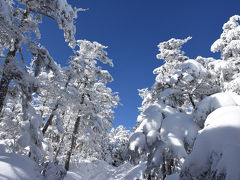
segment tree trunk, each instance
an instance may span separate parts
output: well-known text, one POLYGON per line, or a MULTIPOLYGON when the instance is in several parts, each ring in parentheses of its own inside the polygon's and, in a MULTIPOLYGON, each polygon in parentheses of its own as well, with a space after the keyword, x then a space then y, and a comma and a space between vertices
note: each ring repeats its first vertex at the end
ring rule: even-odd
POLYGON ((166 159, 165 154, 163 151, 162 160, 162 176, 163 180, 166 178, 167 171, 166 166, 166 159))
POLYGON ((8 87, 10 83, 11 79, 12 78, 10 78, 4 73, 3 72, 2 78, 0 82, 0 112, 2 112, 3 107, 6 96, 8 91, 8 87))
POLYGON ((19 43, 18 39, 16 39, 14 46, 14 50, 9 50, 9 52, 7 53, 5 61, 3 65, 3 72, 2 77, 0 83, 0 115, 1 113, 3 108, 4 102, 6 98, 8 90, 9 85, 12 79, 12 77, 11 72, 7 72, 9 71, 9 64, 11 64, 15 56, 16 56, 18 43, 19 43))
MULTIPOLYGON (((71 143, 70 148, 67 153, 66 158, 65 164, 65 168, 68 172, 69 169, 71 156, 72 154, 72 152, 76 145, 76 139, 77 139, 76 135, 77 135, 80 123, 80 118, 81 120, 80 114, 81 110, 79 110, 77 119, 76 120, 74 125, 74 129, 71 139, 71 143)), ((85 95, 83 92, 80 104, 84 104, 84 99, 85 95)), ((86 86, 86 82, 84 87, 85 88, 86 86)))
MULTIPOLYGON (((57 104, 56 102, 54 109, 52 111, 50 116, 44 126, 42 130, 43 136, 45 134, 49 126, 50 124, 51 126, 54 115, 54 111, 56 111, 58 107, 59 103, 59 101, 60 101, 62 97, 61 97, 57 100, 57 104)), ((71 77, 68 77, 68 79, 64 87, 67 88, 68 85, 71 79, 71 77)))
POLYGON ((61 138, 60 143, 59 141, 58 147, 56 151, 55 158, 54 156, 54 160, 56 160, 62 146, 62 144, 64 140, 64 138, 66 134, 68 131, 69 123, 70 125, 71 115, 67 123, 67 125, 65 129, 64 133, 61 138))
POLYGON ((49 117, 42 130, 43 136, 45 134, 50 124, 51 126, 52 122, 54 115, 54 111, 56 111, 58 107, 59 103, 58 105, 58 100, 53 110, 52 111, 50 116, 49 117))
POLYGON ((61 138, 59 145, 56 151, 56 153, 54 159, 55 160, 56 160, 61 148, 61 146, 63 142, 65 135, 65 133, 64 133, 61 138))
POLYGON ((71 139, 71 145, 69 150, 68 150, 66 159, 65 164, 65 168, 68 172, 69 169, 71 156, 72 154, 72 152, 76 145, 76 141, 77 137, 76 136, 78 132, 78 130, 80 123, 80 118, 81 120, 80 115, 76 120, 75 124, 74 125, 74 129, 71 139))
POLYGON ((195 108, 195 104, 193 100, 192 95, 189 93, 188 92, 189 99, 193 107, 194 110, 195 108))

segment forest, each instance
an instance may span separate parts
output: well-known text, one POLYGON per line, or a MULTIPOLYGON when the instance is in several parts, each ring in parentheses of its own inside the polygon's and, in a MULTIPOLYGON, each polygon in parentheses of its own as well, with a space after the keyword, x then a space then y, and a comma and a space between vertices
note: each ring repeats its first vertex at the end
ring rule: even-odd
POLYGON ((0 102, 0 179, 41 180, 91 180, 213 180, 235 180, 240 179, 240 155, 240 48, 240 15, 234 15, 223 25, 221 34, 211 47, 211 52, 221 52, 221 59, 199 56, 193 59, 185 55, 181 48, 193 37, 187 37, 183 39, 172 38, 167 41, 159 43, 158 48, 159 52, 155 57, 164 63, 152 71, 156 78, 152 86, 139 90, 139 96, 143 99, 135 125, 130 131, 122 125, 114 128, 114 111, 121 103, 118 93, 113 91, 108 85, 114 80, 109 71, 103 68, 107 65, 113 67, 113 62, 108 56, 107 47, 95 41, 81 40, 75 39, 76 29, 75 22, 79 13, 87 10, 78 7, 74 7, 65 0, 0 0, 0 102), (41 35, 39 27, 44 17, 51 19, 57 24, 74 55, 69 55, 68 66, 61 66, 51 57, 51 52, 40 43, 41 35))

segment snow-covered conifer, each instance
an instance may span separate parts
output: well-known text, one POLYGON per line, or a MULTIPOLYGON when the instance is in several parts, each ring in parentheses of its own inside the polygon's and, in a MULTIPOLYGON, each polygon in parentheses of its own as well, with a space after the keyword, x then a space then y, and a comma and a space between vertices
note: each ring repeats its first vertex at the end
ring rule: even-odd
POLYGON ((116 128, 117 129, 112 128, 109 134, 109 146, 108 150, 110 151, 111 161, 110 163, 114 165, 114 166, 118 166, 122 164, 127 160, 128 146, 129 138, 130 134, 129 130, 127 130, 121 125, 116 128))

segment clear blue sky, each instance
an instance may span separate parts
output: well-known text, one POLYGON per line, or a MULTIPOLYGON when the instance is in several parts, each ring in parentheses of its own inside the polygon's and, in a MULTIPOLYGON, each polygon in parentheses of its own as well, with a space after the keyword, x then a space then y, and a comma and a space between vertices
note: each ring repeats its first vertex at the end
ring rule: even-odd
MULTIPOLYGON (((138 95, 137 90, 142 88, 149 87, 154 83, 155 76, 152 73, 153 69, 161 65, 161 61, 156 59, 156 55, 158 52, 157 44, 161 42, 165 41, 173 37, 178 38, 186 38, 188 35, 194 37, 183 48, 187 56, 194 58, 199 55, 207 57, 212 56, 219 57, 219 54, 212 54, 210 51, 211 44, 218 38, 222 31, 222 25, 233 15, 240 14, 240 0, 68 0, 72 5, 83 8, 90 8, 85 12, 80 12, 76 22, 77 30, 76 39, 85 39, 98 42, 109 47, 107 51, 115 66, 108 69, 114 78, 114 82, 108 84, 113 90, 118 92, 123 106, 119 106, 116 110, 114 123, 117 125, 122 124, 128 128, 136 125, 136 118, 139 113, 137 108, 141 106, 141 99, 138 95)), ((44 19, 44 23, 41 26, 42 38, 41 43, 48 48, 50 53, 57 62, 63 66, 67 64, 68 58, 72 53, 63 39, 63 32, 58 30, 55 22, 44 19)))

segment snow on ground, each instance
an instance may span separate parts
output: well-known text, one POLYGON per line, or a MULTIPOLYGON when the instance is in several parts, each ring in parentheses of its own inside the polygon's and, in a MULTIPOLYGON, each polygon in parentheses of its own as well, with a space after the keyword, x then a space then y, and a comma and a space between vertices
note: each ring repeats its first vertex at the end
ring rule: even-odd
POLYGON ((172 174, 167 176, 165 179, 166 180, 180 180, 179 174, 177 172, 176 174, 172 174))
POLYGON ((65 180, 131 180, 142 179, 142 176, 143 172, 146 168, 146 164, 142 163, 136 166, 133 166, 128 163, 126 163, 118 167, 114 167, 110 165, 104 161, 99 160, 89 161, 85 160, 80 163, 77 168, 75 168, 69 171, 64 179, 65 180))
POLYGON ((40 174, 38 171, 39 170, 36 164, 30 159, 28 157, 12 153, 2 153, 1 151, 0 156, 0 179, 3 180, 39 180, 41 179, 40 174))

